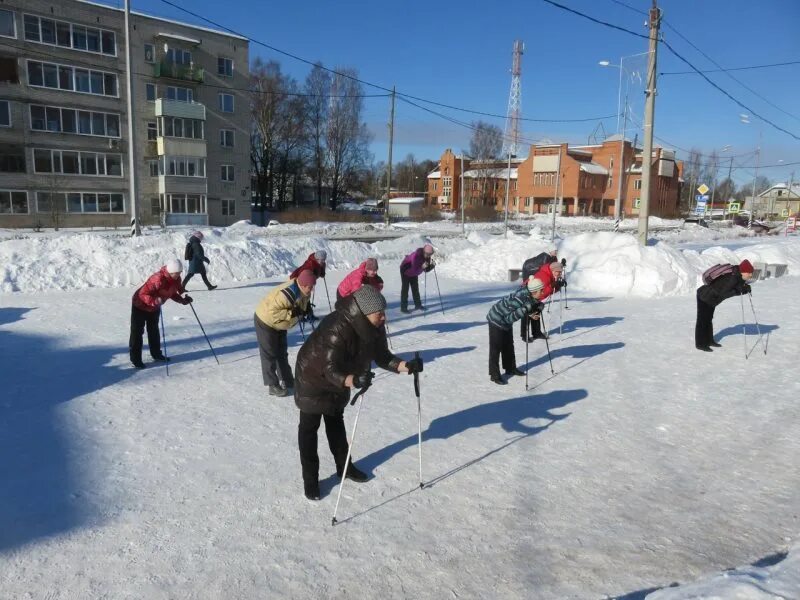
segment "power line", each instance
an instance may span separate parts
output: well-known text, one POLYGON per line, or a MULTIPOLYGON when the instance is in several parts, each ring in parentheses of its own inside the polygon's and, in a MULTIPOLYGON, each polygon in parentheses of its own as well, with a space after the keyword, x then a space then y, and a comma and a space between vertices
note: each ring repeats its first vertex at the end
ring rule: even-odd
MULTIPOLYGON (((762 65, 757 65, 741 67, 710 69, 701 71, 702 73, 725 72, 761 69, 800 64, 800 61, 787 61, 789 62, 774 63, 762 65)), ((660 72, 658 76, 665 75, 697 74, 697 72, 693 70, 684 71, 660 72)))
POLYGON ((544 2, 571 13, 601 25, 627 33, 634 36, 649 40, 649 36, 641 34, 617 25, 595 18, 566 6, 553 1, 554 0, 541 0, 544 2))
POLYGON ((647 12, 641 10, 631 6, 619 0, 610 0, 610 1, 622 6, 632 11, 645 16, 649 16, 647 12))

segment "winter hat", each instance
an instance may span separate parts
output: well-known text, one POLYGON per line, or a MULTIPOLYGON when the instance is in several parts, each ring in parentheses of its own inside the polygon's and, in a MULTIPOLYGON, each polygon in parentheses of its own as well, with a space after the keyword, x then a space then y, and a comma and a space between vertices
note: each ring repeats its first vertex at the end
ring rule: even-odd
POLYGON ((527 287, 529 292, 534 293, 543 289, 544 285, 541 280, 534 277, 532 277, 528 280, 527 287))
POLYGON ((298 285, 305 287, 315 285, 317 278, 311 270, 306 269, 301 272, 297 278, 298 285))
POLYGON ((325 250, 319 250, 314 253, 314 255, 315 259, 320 262, 325 262, 327 257, 327 254, 325 250))
POLYGON ((561 263, 557 262, 554 262, 550 264, 551 271, 557 271, 559 272, 563 270, 563 266, 561 263))
POLYGON ((364 285, 352 294, 358 307, 365 316, 385 310, 387 305, 386 300, 382 294, 370 285, 364 285))
POLYGON ((752 264, 751 264, 749 260, 745 259, 739 265, 739 269, 740 273, 754 273, 754 268, 752 264))
POLYGON ((430 244, 425 244, 423 248, 423 252, 426 254, 431 255, 434 253, 434 249, 432 245, 430 244))
POLYGON ((378 269, 378 260, 375 258, 368 258, 365 262, 365 269, 371 271, 377 271, 378 269))
POLYGON ((178 258, 169 259, 165 264, 168 273, 181 273, 183 269, 182 263, 178 258))
POLYGON ((193 231, 192 237, 196 237, 198 240, 202 240, 204 237, 203 233, 200 231, 195 231, 194 233, 193 231))

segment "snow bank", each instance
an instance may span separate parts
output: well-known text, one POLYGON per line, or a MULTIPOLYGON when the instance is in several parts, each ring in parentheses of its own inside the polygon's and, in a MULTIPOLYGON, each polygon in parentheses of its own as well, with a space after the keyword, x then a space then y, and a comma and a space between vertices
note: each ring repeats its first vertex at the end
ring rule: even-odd
POLYGON ((765 567, 749 566, 727 571, 695 583, 662 589, 646 596, 648 600, 679 600, 709 598, 775 599, 796 598, 800 589, 800 544, 794 546, 785 557, 774 565, 765 567))

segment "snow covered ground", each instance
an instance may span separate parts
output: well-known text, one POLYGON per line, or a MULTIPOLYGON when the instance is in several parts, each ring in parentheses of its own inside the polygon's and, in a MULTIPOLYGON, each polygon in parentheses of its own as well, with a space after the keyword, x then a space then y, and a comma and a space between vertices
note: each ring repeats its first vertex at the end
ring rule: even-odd
MULTIPOLYGON (((800 498, 800 411, 796 361, 800 322, 790 316, 800 290, 800 242, 795 237, 739 247, 680 250, 667 243, 641 249, 623 236, 595 232, 567 237, 560 246, 570 268, 569 309, 553 305, 548 315, 554 376, 542 342, 516 347, 518 363, 529 369, 529 391, 520 377, 501 387, 488 382, 485 315, 491 303, 514 286, 503 281, 506 267, 549 245, 542 237, 513 236, 508 241, 475 231, 468 239, 434 239, 443 256, 438 271, 445 312, 437 311, 435 279, 427 276, 428 314, 400 315, 398 258, 423 240, 421 234, 371 245, 313 237, 255 241, 249 233, 215 229, 206 245, 220 290, 189 292, 222 364, 216 365, 190 309, 170 302, 164 307, 171 375, 161 366, 135 372, 126 360, 130 297, 135 286, 170 252, 183 252, 184 233, 105 244, 67 233, 46 244, 26 239, 0 242, 4 276, 0 304, 0 456, 0 598, 444 598, 714 598, 800 598, 800 498), (419 349, 427 362, 422 381, 425 490, 417 489, 416 405, 411 377, 381 373, 364 402, 354 452, 356 463, 374 476, 367 484, 346 483, 336 528, 329 524, 339 486, 322 432, 320 444, 324 498, 313 505, 303 498, 296 444, 297 411, 292 400, 267 397, 261 378, 252 323, 253 308, 290 267, 322 244, 332 258, 329 291, 364 256, 380 254, 394 350, 404 357, 419 349), (744 337, 740 299, 729 299, 718 308, 714 326, 723 347, 708 355, 693 350, 694 287, 704 266, 744 256, 789 263, 789 276, 755 283, 753 295, 764 343, 756 346, 756 326, 746 298, 744 337)), ((289 335, 292 365, 302 339, 298 330, 289 335)), ((318 312, 326 313, 323 286, 317 298, 318 312)), ((348 408, 345 419, 350 433, 356 409, 348 408)))

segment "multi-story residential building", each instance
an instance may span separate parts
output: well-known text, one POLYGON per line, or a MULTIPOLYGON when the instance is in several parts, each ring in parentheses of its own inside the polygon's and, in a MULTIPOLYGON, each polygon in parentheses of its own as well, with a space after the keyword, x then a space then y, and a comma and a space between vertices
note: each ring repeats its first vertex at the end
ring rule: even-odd
MULTIPOLYGON (((119 226, 130 224, 129 170, 124 10, 81 0, 3 0, 0 4, 0 227, 51 227, 119 226)), ((131 35, 136 179, 141 223, 224 225, 250 216, 249 169, 248 42, 245 38, 134 12, 131 16, 131 35)))
MULTIPOLYGON (((642 152, 628 141, 621 142, 619 136, 613 136, 601 144, 585 146, 571 146, 564 144, 531 146, 527 158, 512 158, 510 172, 507 160, 480 162, 456 155, 449 149, 444 152, 436 169, 428 175, 427 203, 446 210, 460 210, 462 170, 463 174, 465 207, 494 206, 497 211, 505 210, 506 182, 511 186, 508 192, 509 212, 526 213, 545 213, 551 211, 555 197, 558 212, 565 215, 585 215, 610 216, 614 214, 615 200, 619 193, 620 171, 624 175, 622 190, 622 209, 626 215, 638 215, 640 201, 642 152), (623 171, 620 162, 620 143, 624 143, 623 171)), ((669 216, 677 214, 680 194, 682 163, 676 160, 673 151, 658 147, 653 149, 650 215, 669 216)))

